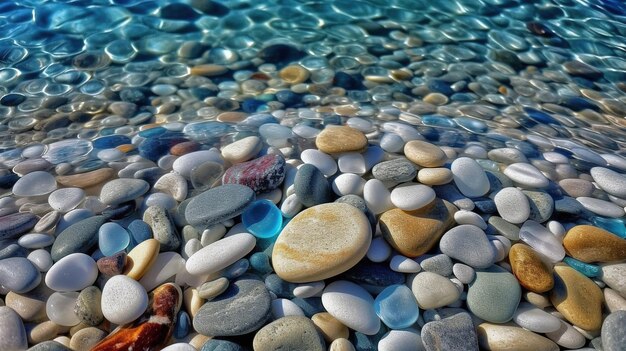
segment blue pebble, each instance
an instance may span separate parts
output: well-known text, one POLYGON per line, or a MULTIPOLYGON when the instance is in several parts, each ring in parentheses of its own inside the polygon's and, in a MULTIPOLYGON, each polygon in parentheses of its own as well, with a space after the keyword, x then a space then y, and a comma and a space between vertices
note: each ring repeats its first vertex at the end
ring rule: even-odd
POLYGON ((196 87, 190 89, 191 94, 199 100, 203 100, 207 98, 208 97, 216 96, 218 92, 218 90, 209 89, 209 88, 200 87, 196 87))
POLYGON ((546 113, 543 112, 532 108, 527 107, 524 109, 530 118, 536 122, 540 123, 561 125, 561 123, 557 120, 551 116, 546 113))
POLYGON ((315 314, 325 311, 320 297, 312 297, 308 298, 294 298, 290 300, 301 308, 305 315, 309 318, 315 314))
POLYGON ((249 116, 244 120, 236 125, 239 127, 243 126, 248 127, 257 128, 265 124, 274 123, 278 123, 278 121, 273 115, 262 113, 254 114, 249 116))
POLYGON ((427 84, 428 89, 434 92, 436 92, 449 96, 453 95, 455 92, 450 86, 450 84, 442 80, 436 79, 431 79, 427 84))
POLYGON ((260 100, 248 98, 249 99, 246 99, 242 102, 241 107, 243 111, 248 113, 252 113, 256 112, 258 108, 265 104, 265 102, 260 100))
POLYGON ((0 188, 7 189, 9 189, 13 187, 13 186, 20 178, 17 174, 10 172, 7 173, 2 175, 0 175, 0 188))
POLYGON ((570 266, 579 272, 586 276, 591 278, 599 276, 601 273, 601 268, 597 265, 586 263, 570 257, 566 256, 563 261, 570 266))
POLYGON ((354 77, 344 72, 340 71, 336 72, 333 80, 333 83, 335 86, 343 88, 347 90, 359 90, 366 89, 362 83, 362 77, 354 77))
POLYGON ((185 126, 183 130, 183 133, 190 138, 196 141, 211 142, 219 139, 229 131, 230 126, 226 124, 214 121, 208 121, 204 122, 199 122, 191 123, 185 126))
POLYGON ((419 309, 414 295, 411 290, 405 285, 398 284, 389 286, 379 293, 374 302, 374 309, 381 320, 391 329, 399 329, 406 328, 414 324, 417 320, 419 316, 419 309))
POLYGON ((142 220, 136 219, 131 222, 127 227, 127 229, 130 233, 131 237, 131 242, 128 249, 131 249, 140 243, 146 240, 153 238, 152 230, 148 224, 142 220))
POLYGON ((282 213, 274 203, 266 199, 262 199, 254 202, 248 206, 242 215, 242 221, 247 230, 258 238, 268 238, 276 236, 282 228, 282 213))
POLYGON ((596 111, 600 110, 598 106, 590 101, 586 99, 579 97, 568 97, 563 100, 562 103, 565 106, 575 111, 581 111, 586 109, 590 109, 596 111))
POLYGON ((138 135, 143 138, 151 138, 164 134, 168 131, 166 128, 160 127, 153 127, 155 128, 150 128, 139 132, 138 135))
POLYGON ((293 291, 297 284, 288 282, 282 279, 276 274, 270 274, 265 278, 264 282, 267 289, 272 292, 278 297, 283 298, 294 298, 293 291))
POLYGON ((222 275, 228 279, 232 280, 246 273, 250 265, 249 261, 244 258, 237 261, 231 265, 224 269, 222 275))
POLYGON ((177 314, 175 326, 173 333, 174 338, 178 339, 182 339, 186 337, 189 333, 191 326, 191 322, 190 317, 187 312, 181 310, 177 314))
POLYGON ((497 213, 497 209, 495 203, 492 199, 486 198, 481 198, 479 199, 475 199, 473 200, 475 205, 477 209, 483 213, 490 214, 495 214, 497 213))
POLYGON ((454 128, 457 126, 456 125, 452 119, 448 117, 437 115, 425 115, 421 117, 423 125, 425 125, 435 127, 454 128))
POLYGON ((282 103, 287 107, 294 107, 301 104, 302 102, 302 94, 298 94, 293 92, 289 90, 282 90, 275 93, 276 100, 282 103))
POLYGON ((211 339, 206 342, 199 351, 245 351, 245 349, 237 343, 225 340, 211 339))
POLYGON ((477 133, 482 133, 487 132, 488 126, 483 122, 472 118, 466 117, 457 117, 453 119, 457 125, 472 132, 477 133))
POLYGON ((130 237, 127 231, 123 227, 116 223, 112 222, 104 223, 99 229, 98 234, 98 240, 99 248, 104 256, 110 256, 125 249, 130 244, 130 237))
POLYGON ((597 216, 592 218, 592 223, 596 226, 606 230, 622 238, 626 238, 626 227, 623 221, 619 219, 612 218, 608 218, 597 216))
POLYGON ((266 253, 262 252, 257 252, 252 254, 249 259, 251 267, 256 271, 264 275, 272 272, 273 269, 270 263, 270 257, 266 253))
POLYGON ((182 142, 188 141, 181 132, 171 132, 167 132, 162 134, 145 140, 138 147, 139 154, 143 157, 155 162, 161 157, 167 154, 172 146, 182 142))
POLYGON ((330 116, 324 117, 322 124, 325 126, 330 125, 342 125, 342 123, 341 116, 337 115, 332 115, 330 116))

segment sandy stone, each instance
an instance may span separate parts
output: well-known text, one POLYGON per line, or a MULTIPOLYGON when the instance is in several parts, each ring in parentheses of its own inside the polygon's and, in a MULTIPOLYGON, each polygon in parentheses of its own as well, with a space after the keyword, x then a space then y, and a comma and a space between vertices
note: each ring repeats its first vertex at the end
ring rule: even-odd
POLYGON ((316 146, 321 151, 328 154, 333 154, 345 152, 361 152, 367 147, 367 140, 364 134, 360 130, 345 126, 340 127, 329 127, 324 129, 316 138, 316 146))
POLYGON ((253 347, 255 351, 292 350, 298 350, 296 349, 315 351, 326 351, 326 346, 322 337, 316 330, 314 325, 311 320, 303 316, 286 316, 268 324, 256 332, 253 342, 253 347))
POLYGON ((45 341, 54 339, 62 330, 64 328, 55 323, 51 321, 46 321, 38 324, 28 331, 28 340, 29 344, 36 344, 45 341))
POLYGON ((297 84, 305 82, 309 78, 310 74, 308 70, 297 64, 293 64, 285 67, 279 72, 279 77, 284 81, 291 84, 297 84))
POLYGON ((100 329, 93 327, 89 327, 80 330, 74 334, 71 338, 70 345, 71 349, 77 351, 88 351, 99 342, 107 336, 106 332, 100 329))
POLYGON ((311 317, 312 322, 313 322, 326 341, 326 342, 331 343, 335 340, 342 338, 347 339, 349 335, 349 329, 338 320, 329 313, 327 312, 321 312, 316 314, 311 317))
POLYGON ((272 254, 272 262, 274 269, 279 276, 286 281, 300 283, 322 280, 335 276, 351 268, 365 256, 371 241, 371 227, 365 215, 355 207, 344 203, 328 203, 309 208, 295 216, 285 227, 276 240, 272 254))
POLYGON ((219 114, 216 119, 217 121, 225 123, 237 123, 243 121, 247 116, 248 118, 248 114, 244 112, 234 111, 227 111, 219 114))
POLYGON ((451 171, 446 168, 441 167, 439 168, 424 168, 418 171, 417 180, 421 183, 427 185, 441 185, 449 183, 453 180, 453 175, 451 171))
POLYGON ((133 279, 138 280, 145 274, 155 261, 159 252, 160 244, 158 240, 154 239, 149 239, 142 242, 130 251, 127 256, 127 262, 123 274, 124 274, 133 279))
POLYGON ((549 339, 517 326, 509 325, 500 325, 488 323, 482 323, 477 328, 478 339, 481 349, 488 350, 504 350, 527 351, 559 351, 559 346, 549 339))
POLYGON ((455 206, 448 202, 440 199, 435 199, 432 203, 420 209, 413 211, 405 211, 398 209, 394 209, 384 212, 380 217, 380 227, 386 241, 395 249, 403 255, 409 257, 417 257, 427 252, 435 245, 436 245, 443 234, 454 222, 453 215, 457 210, 455 206))
POLYGON ((88 188, 102 183, 110 179, 114 176, 115 172, 112 168, 100 168, 100 169, 88 172, 73 175, 63 176, 57 176, 56 180, 58 183, 67 187, 88 188))
POLYGON ((224 66, 216 64, 204 64, 195 66, 190 69, 190 75, 197 75, 209 77, 220 75, 228 72, 228 68, 224 66))
POLYGON ((411 161, 422 167, 440 167, 446 162, 447 156, 440 147, 425 141, 413 140, 406 143, 404 147, 404 155, 411 161))
POLYGON ((555 279, 555 285, 550 296, 550 300, 557 310, 570 322, 574 325, 585 330, 596 331, 600 329, 602 322, 602 311, 603 295, 601 290, 593 281, 567 265, 558 265, 554 267, 555 279))
POLYGON ((563 245, 568 254, 573 257, 584 262, 610 262, 626 260, 626 240, 619 237, 603 229, 588 225, 578 225, 569 230, 563 240, 563 245))
POLYGON ((328 351, 355 351, 355 349, 353 345, 348 339, 344 338, 339 338, 332 342, 329 347, 328 351))
POLYGON ((509 260, 514 274, 522 286, 531 291, 537 293, 542 293, 551 290, 554 285, 554 280, 550 268, 542 261, 540 256, 530 247, 526 245, 517 243, 513 245, 509 252, 509 260))

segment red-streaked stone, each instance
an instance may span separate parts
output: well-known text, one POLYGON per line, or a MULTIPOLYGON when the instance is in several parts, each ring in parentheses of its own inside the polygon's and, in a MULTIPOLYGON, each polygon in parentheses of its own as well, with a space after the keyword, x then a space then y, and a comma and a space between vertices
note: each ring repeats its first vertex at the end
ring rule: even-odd
POLYGON ((265 155, 254 160, 234 165, 224 173, 222 183, 225 184, 239 184, 247 186, 259 193, 270 191, 277 188, 283 181, 285 174, 285 159, 279 155, 265 155))

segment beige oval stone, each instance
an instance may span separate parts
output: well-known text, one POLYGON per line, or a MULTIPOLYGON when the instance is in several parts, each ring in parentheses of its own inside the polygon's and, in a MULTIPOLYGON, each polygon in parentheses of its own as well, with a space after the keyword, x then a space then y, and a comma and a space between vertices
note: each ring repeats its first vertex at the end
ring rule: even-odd
POLYGON ((530 247, 526 245, 517 243, 513 245, 509 252, 509 259, 513 273, 523 287, 535 293, 541 293, 551 290, 554 284, 553 274, 550 269, 541 259, 539 255, 530 247))
POLYGON ((250 136, 236 141, 223 147, 221 151, 221 154, 224 159, 234 164, 243 162, 247 161, 251 159, 259 153, 263 145, 261 139, 257 136, 250 136))
POLYGON ((190 345, 194 347, 198 350, 200 350, 205 343, 212 338, 198 333, 192 332, 186 339, 190 345))
POLYGON ((7 294, 5 298, 5 302, 6 306, 10 307, 21 317, 24 322, 41 322, 48 319, 46 312, 46 304, 47 298, 54 292, 47 287, 45 283, 39 285, 37 288, 27 293, 22 294, 18 294, 12 291, 7 294))
POLYGON ((330 344, 328 351, 355 351, 355 349, 352 343, 346 338, 340 338, 335 340, 330 344))
POLYGON ((626 240, 619 237, 601 228, 589 225, 579 225, 570 229, 565 236, 563 240, 563 245, 566 251, 571 256, 586 263, 597 262, 613 262, 626 260, 626 240))
POLYGON ((203 284, 196 289, 199 297, 208 301, 209 301, 216 297, 222 293, 228 288, 229 284, 229 280, 224 277, 220 277, 220 278, 207 282, 203 284))
POLYGON ((530 291, 525 291, 522 296, 526 301, 541 309, 544 309, 548 307, 553 306, 552 305, 548 297, 542 294, 537 293, 530 291))
POLYGON ((379 220, 380 228, 386 241, 395 249, 403 255, 411 258, 419 256, 431 250, 439 241, 444 232, 451 227, 454 223, 453 215, 457 210, 455 206, 448 202, 440 199, 435 199, 432 203, 420 209, 413 211, 404 211, 396 208, 385 212, 380 216, 379 220))
POLYGON ((607 287, 607 288, 603 289, 605 303, 609 312, 613 312, 621 310, 626 311, 626 299, 619 294, 619 293, 612 289, 607 287))
POLYGON ((418 171, 417 180, 421 183, 427 185, 441 185, 450 183, 453 179, 453 175, 450 169, 439 167, 437 168, 424 168, 418 171))
POLYGON ((571 323, 576 326, 585 330, 595 331, 600 329, 602 322, 602 311, 603 295, 601 290, 592 280, 570 267, 565 265, 558 265, 554 267, 555 279, 555 284, 550 296, 550 300, 557 310, 571 323))
POLYGON ((405 143, 404 150, 405 156, 411 161, 422 167, 439 167, 446 163, 447 157, 443 150, 439 147, 426 141, 417 140, 413 140, 405 143))
POLYGON ((307 70, 302 66, 295 64, 284 67, 279 73, 279 77, 284 81, 291 84, 297 84, 305 82, 309 78, 310 74, 308 70, 307 70))
POLYGON ((346 152, 363 152, 367 146, 368 141, 364 134, 360 130, 345 126, 341 126, 337 127, 327 127, 316 137, 316 145, 319 150, 326 153, 331 154, 346 152))
POLYGON ((74 334, 71 338, 70 343, 70 349, 77 351, 88 351, 100 341, 106 337, 108 334, 104 331, 94 327, 89 327, 80 330, 74 334))
POLYGON ((549 339, 517 326, 511 325, 500 325, 488 323, 482 323, 477 328, 477 332, 480 348, 486 350, 494 350, 537 351, 559 351, 559 346, 549 339))
POLYGON ((266 325, 256 332, 253 341, 253 351, 295 350, 320 351, 325 351, 326 349, 324 341, 322 337, 317 331, 311 320, 303 316, 285 316, 266 325))
POLYGON ((45 321, 34 326, 28 333, 28 340, 29 344, 36 344, 45 341, 54 339, 58 335, 60 334, 62 327, 51 321, 45 321))
POLYGON ((192 319, 193 319, 198 311, 206 301, 199 296, 197 289, 193 288, 189 288, 184 291, 183 296, 183 301, 185 309, 192 319))
POLYGON ((220 75, 228 72, 228 68, 226 66, 215 64, 201 64, 203 65, 198 65, 191 67, 190 72, 191 75, 198 75, 208 77, 220 75))
POLYGON ((311 319, 326 341, 330 343, 342 338, 347 339, 349 336, 349 331, 348 327, 343 324, 329 313, 327 312, 321 312, 312 316, 311 319))
POLYGON ((77 187, 82 189, 91 187, 102 183, 110 179, 114 176, 115 172, 112 168, 100 168, 100 169, 88 172, 73 175, 63 176, 57 176, 56 179, 58 183, 67 187, 77 187))
POLYGON ((127 256, 127 262, 123 274, 135 280, 140 280, 143 276, 154 263, 159 252, 160 244, 158 240, 154 239, 149 239, 140 243, 129 252, 127 256))
POLYGON ((316 281, 333 277, 353 267, 364 257, 370 245, 372 234, 369 222, 363 213, 354 206, 343 203, 326 203, 309 208, 296 215, 285 227, 279 235, 275 243, 272 255, 272 264, 276 273, 283 279, 290 282, 301 283, 316 281))
POLYGON ((248 114, 244 112, 234 111, 227 111, 219 114, 216 119, 220 122, 229 123, 237 123, 242 121, 249 116, 248 115, 248 114))

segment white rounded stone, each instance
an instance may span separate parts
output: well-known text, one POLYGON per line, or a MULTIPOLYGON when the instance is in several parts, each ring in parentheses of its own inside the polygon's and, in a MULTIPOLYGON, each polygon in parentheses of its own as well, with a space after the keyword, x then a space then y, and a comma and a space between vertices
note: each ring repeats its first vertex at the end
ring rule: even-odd
POLYGON ((513 321, 522 327, 531 331, 539 333, 545 333, 557 331, 561 326, 560 320, 552 315, 540 309, 529 303, 523 302, 519 304, 519 305, 513 317, 513 321))
POLYGON ((48 202, 52 208, 60 212, 64 213, 69 211, 73 209, 77 206, 83 201, 85 197, 85 191, 79 188, 62 188, 54 191, 49 195, 48 202))
POLYGON ((399 135, 392 133, 385 133, 380 141, 380 147, 384 150, 391 153, 397 153, 403 150, 405 142, 399 135))
POLYGON ((541 253, 553 262, 559 262, 565 257, 565 250, 559 239, 558 239, 546 228, 536 221, 528 220, 522 226, 519 233, 519 238, 534 249, 541 253))
POLYGON ((177 343, 167 346, 160 351, 197 351, 197 349, 193 346, 188 343, 184 343, 180 342, 182 343, 177 343))
POLYGON ((530 217, 530 204, 526 195, 518 189, 514 187, 506 187, 501 190, 495 195, 494 200, 498 212, 503 219, 510 223, 517 224, 525 222, 530 217))
POLYGON ((335 193, 339 196, 351 195, 362 195, 364 186, 366 182, 363 178, 356 174, 349 173, 345 173, 338 176, 333 180, 332 184, 332 188, 335 193))
POLYGON ((12 190, 13 194, 20 197, 37 196, 48 194, 57 189, 57 185, 55 177, 50 173, 43 171, 34 171, 23 176, 13 185, 12 190))
POLYGON ((122 325, 133 321, 142 315, 145 311, 148 305, 148 296, 146 291, 140 283, 124 275, 117 275, 112 277, 107 281, 102 290, 101 304, 104 317, 111 322, 115 324, 122 325))
POLYGON ((435 273, 429 272, 422 272, 410 278, 406 285, 410 285, 412 291, 421 309, 430 309, 442 307, 456 302, 459 298, 461 293, 455 284, 447 278, 435 273))
POLYGON ((284 200, 280 207, 282 215, 286 218, 292 218, 296 215, 301 211, 303 207, 302 203, 298 199, 296 194, 291 194, 284 200))
POLYGON ((340 280, 330 284, 325 288, 321 298, 325 310, 346 326, 354 330, 367 335, 375 335, 380 329, 381 323, 374 309, 374 299, 367 291, 358 285, 348 281, 340 280))
POLYGON ((421 337, 420 332, 411 328, 407 328, 405 329, 391 330, 382 337, 378 343, 378 351, 420 351, 425 350, 421 337))
POLYGON ((386 211, 393 208, 394 206, 390 198, 390 192, 386 187, 383 182, 377 179, 370 179, 365 183, 363 191, 364 199, 369 209, 376 215, 386 211))
POLYGON ((624 208, 617 205, 612 202, 590 197, 577 197, 576 200, 586 209, 598 215, 608 217, 614 218, 618 218, 623 217, 625 213, 624 208))
POLYGON ((39 233, 30 233, 22 235, 18 240, 17 243, 21 246, 28 249, 38 249, 46 247, 51 245, 55 242, 55 237, 51 235, 39 233))
POLYGON ((352 173, 360 175, 366 174, 367 170, 365 160, 362 154, 354 152, 340 154, 338 158, 338 167, 340 172, 345 173, 352 173))
POLYGON ((513 181, 525 187, 532 188, 546 188, 549 184, 549 180, 534 166, 530 164, 526 163, 515 163, 508 166, 503 172, 505 175, 513 181))
POLYGON ((470 224, 478 227, 484 230, 486 230, 488 226, 484 219, 479 215, 472 211, 464 210, 460 210, 456 212, 455 211, 454 216, 455 222, 460 225, 466 224, 470 224))
POLYGON ((373 238, 369 248, 366 255, 369 260, 373 262, 383 262, 388 259, 392 252, 392 249, 385 239, 379 236, 374 238, 373 238))
POLYGON ((49 251, 45 249, 38 249, 29 253, 27 259, 31 261, 39 270, 41 272, 47 272, 51 268, 54 263, 52 259, 49 251))
POLYGON ((55 292, 49 296, 46 302, 46 314, 51 321, 61 326, 73 326, 79 324, 80 320, 74 312, 74 307, 79 294, 78 292, 55 292))
POLYGON ((419 209, 429 204, 435 199, 436 195, 434 190, 426 185, 418 184, 410 184, 408 185, 401 185, 392 190, 390 197, 392 204, 401 209, 407 211, 411 211, 419 209))
POLYGON ((337 172, 338 168, 337 164, 333 158, 329 155, 323 152, 316 149, 308 149, 301 152, 300 159, 306 164, 310 164, 314 166, 320 170, 327 177, 331 176, 337 172))
POLYGON ((91 285, 96 281, 98 274, 98 269, 96 263, 91 256, 81 253, 74 253, 64 257, 55 263, 49 270, 46 275, 45 280, 46 285, 51 289, 57 291, 79 291, 91 285))
POLYGON ((279 299, 274 299, 271 303, 271 312, 274 319, 275 320, 279 319, 286 316, 304 316, 304 313, 300 307, 290 300, 282 298, 277 298, 279 299))
POLYGON ((462 194, 470 198, 483 196, 490 190, 490 184, 485 172, 481 166, 473 159, 466 157, 460 157, 453 161, 451 165, 451 170, 453 174, 454 183, 462 194))
POLYGON ((159 178, 154 185, 154 189, 170 194, 174 199, 178 201, 182 201, 186 199, 188 191, 188 187, 187 182, 181 175, 174 173, 167 173, 159 178))
POLYGON ((261 139, 257 136, 250 136, 236 141, 223 147, 221 151, 221 154, 224 159, 234 164, 244 162, 249 160, 256 156, 261 150, 263 145, 261 139))
POLYGON ((390 268, 394 271, 404 273, 417 273, 421 271, 421 267, 419 263, 412 259, 401 255, 394 255, 391 259, 390 264, 390 268))
POLYGON ((213 273, 225 268, 247 255, 256 246, 256 240, 253 235, 246 233, 239 233, 227 237, 210 244, 197 252, 188 259, 186 263, 186 268, 188 272, 194 275, 200 275, 213 273))
POLYGON ((174 252, 163 252, 158 254, 157 258, 148 270, 139 281, 146 291, 150 291, 167 281, 179 272, 185 264, 185 262, 179 253, 174 252))
POLYGON ((578 349, 584 346, 587 341, 584 335, 579 332, 571 325, 559 319, 560 327, 555 331, 546 333, 546 337, 563 347, 569 349, 578 349))
POLYGON ((322 292, 325 287, 324 281, 317 281, 315 282, 306 283, 298 284, 293 290, 294 296, 301 298, 306 298, 316 296, 322 292))
POLYGON ((189 178, 192 170, 195 167, 206 162, 214 162, 224 164, 220 153, 216 150, 202 150, 189 153, 182 156, 175 160, 172 167, 175 172, 186 178, 189 178))

